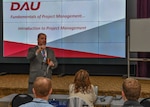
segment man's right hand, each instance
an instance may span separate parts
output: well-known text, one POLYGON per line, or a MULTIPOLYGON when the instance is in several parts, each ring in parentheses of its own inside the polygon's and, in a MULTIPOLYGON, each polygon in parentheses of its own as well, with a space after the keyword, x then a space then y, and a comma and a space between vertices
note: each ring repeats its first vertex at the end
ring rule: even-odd
POLYGON ((39 46, 39 47, 36 51, 37 54, 43 50, 46 49, 46 45, 43 45, 39 46))
POLYGON ((43 45, 39 46, 40 50, 42 50, 46 48, 46 45, 43 45))

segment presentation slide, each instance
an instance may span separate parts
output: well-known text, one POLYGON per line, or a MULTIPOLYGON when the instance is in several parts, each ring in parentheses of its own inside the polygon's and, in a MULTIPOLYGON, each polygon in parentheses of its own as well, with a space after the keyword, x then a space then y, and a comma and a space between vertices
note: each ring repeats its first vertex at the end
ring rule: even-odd
POLYGON ((53 49, 57 58, 126 58, 126 41, 125 37, 126 33, 126 0, 3 0, 3 57, 26 57, 28 48, 37 45, 37 35, 40 33, 45 33, 47 36, 47 47, 48 47, 53 49))

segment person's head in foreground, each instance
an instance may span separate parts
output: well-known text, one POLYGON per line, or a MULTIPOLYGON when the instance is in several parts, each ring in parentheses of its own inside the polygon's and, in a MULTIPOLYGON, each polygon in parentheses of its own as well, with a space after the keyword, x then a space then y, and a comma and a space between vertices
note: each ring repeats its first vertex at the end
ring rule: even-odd
POLYGON ((139 81, 133 78, 128 78, 126 79, 125 79, 122 85, 122 96, 125 101, 129 100, 128 101, 130 100, 131 101, 137 101, 139 99, 141 91, 141 84, 138 82, 139 81))
POLYGON ((49 96, 52 92, 52 84, 50 79, 49 78, 41 77, 37 77, 35 81, 34 80, 33 89, 33 93, 36 98, 41 98, 47 100, 48 100, 49 96))
POLYGON ((89 74, 86 70, 82 69, 81 69, 77 72, 76 72, 74 80, 75 88, 75 93, 80 91, 81 92, 87 92, 90 88, 91 90, 91 84, 89 76, 89 74))
POLYGON ((48 100, 50 95, 52 92, 52 87, 51 80, 49 78, 43 77, 37 77, 34 82, 32 92, 33 90, 34 98, 31 102, 29 102, 21 105, 18 107, 54 107, 50 104, 49 104, 48 100))

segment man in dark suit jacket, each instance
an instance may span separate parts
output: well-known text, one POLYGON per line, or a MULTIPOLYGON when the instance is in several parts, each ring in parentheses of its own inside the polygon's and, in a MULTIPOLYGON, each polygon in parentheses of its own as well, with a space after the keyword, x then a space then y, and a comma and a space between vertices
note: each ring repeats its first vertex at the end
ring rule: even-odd
POLYGON ((33 92, 32 91, 33 83, 37 76, 38 77, 42 76, 44 77, 51 78, 52 74, 52 69, 56 68, 58 64, 54 54, 53 50, 47 47, 46 46, 46 38, 47 38, 46 34, 42 33, 38 34, 38 39, 37 37, 38 44, 39 45, 28 49, 27 59, 30 61, 30 66, 29 77, 28 92, 29 94, 33 92))

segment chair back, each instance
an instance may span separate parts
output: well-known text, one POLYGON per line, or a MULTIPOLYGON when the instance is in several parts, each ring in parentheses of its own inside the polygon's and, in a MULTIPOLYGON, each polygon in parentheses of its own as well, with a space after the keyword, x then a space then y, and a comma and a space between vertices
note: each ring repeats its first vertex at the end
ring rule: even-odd
POLYGON ((69 97, 69 100, 68 107, 90 107, 90 106, 87 102, 82 99, 83 98, 78 97, 74 96, 76 97, 69 97))
POLYGON ((33 99, 33 97, 28 94, 17 94, 12 100, 12 107, 17 107, 21 105, 32 101, 33 99))
POLYGON ((145 107, 150 107, 150 97, 146 98, 144 98, 144 99, 140 101, 140 104, 145 107))

